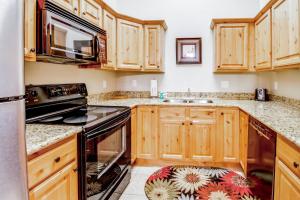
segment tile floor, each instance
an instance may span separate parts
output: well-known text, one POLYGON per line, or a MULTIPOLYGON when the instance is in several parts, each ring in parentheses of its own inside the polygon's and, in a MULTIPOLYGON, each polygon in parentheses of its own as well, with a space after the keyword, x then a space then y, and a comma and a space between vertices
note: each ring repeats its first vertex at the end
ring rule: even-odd
MULTIPOLYGON (((127 187, 121 197, 120 200, 148 200, 148 199, 145 194, 144 189, 145 184, 149 176, 153 173, 161 168, 162 167, 146 167, 135 166, 132 170, 132 175, 130 184, 127 187)), ((236 172, 242 176, 244 176, 244 174, 240 171, 235 169, 231 169, 236 172)))

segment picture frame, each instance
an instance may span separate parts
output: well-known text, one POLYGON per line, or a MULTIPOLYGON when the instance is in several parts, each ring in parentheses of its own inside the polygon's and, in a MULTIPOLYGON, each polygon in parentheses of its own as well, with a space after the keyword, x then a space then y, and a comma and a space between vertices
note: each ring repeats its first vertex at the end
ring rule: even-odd
POLYGON ((202 38, 176 38, 176 60, 177 64, 202 64, 202 38))

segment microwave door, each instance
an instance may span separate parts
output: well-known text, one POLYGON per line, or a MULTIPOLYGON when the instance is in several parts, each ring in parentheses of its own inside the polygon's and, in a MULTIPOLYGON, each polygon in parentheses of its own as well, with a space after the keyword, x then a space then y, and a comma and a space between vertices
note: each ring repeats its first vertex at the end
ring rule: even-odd
POLYGON ((67 23, 61 19, 57 16, 52 16, 51 19, 49 34, 50 36, 49 49, 51 55, 61 57, 66 57, 72 59, 90 59, 94 58, 95 52, 95 40, 94 34, 87 31, 81 28, 77 24, 70 22, 67 23))

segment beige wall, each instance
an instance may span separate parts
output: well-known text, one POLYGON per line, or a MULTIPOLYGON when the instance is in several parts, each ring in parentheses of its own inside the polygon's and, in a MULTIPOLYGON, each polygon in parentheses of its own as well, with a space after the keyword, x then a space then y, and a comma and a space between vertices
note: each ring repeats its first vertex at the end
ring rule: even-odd
POLYGON ((117 8, 121 13, 143 19, 165 19, 169 28, 166 34, 166 48, 165 59, 166 73, 161 75, 145 75, 129 73, 122 73, 117 75, 117 88, 121 90, 149 90, 151 79, 157 79, 159 83, 159 90, 168 91, 186 91, 190 87, 192 91, 199 92, 253 92, 257 83, 257 79, 256 75, 247 74, 217 75, 213 73, 214 64, 213 45, 213 33, 210 28, 211 18, 244 17, 254 17, 259 11, 259 0, 164 0, 117 0, 117 8), (175 42, 177 37, 202 37, 203 54, 203 64, 199 65, 176 65, 175 42))
POLYGON ((103 92, 107 92, 114 91, 116 88, 115 79, 115 72, 110 72, 102 71, 95 69, 80 69, 76 66, 72 65, 60 65, 45 63, 39 63, 25 62, 25 85, 32 84, 48 84, 71 83, 86 83, 88 90, 89 94, 95 94, 103 92), (106 83, 106 89, 105 86, 105 81, 106 83))
POLYGON ((268 88, 273 94, 281 96, 285 96, 291 98, 300 99, 300 69, 293 69, 295 70, 291 70, 276 72, 268 72, 259 74, 258 77, 259 86, 268 88))

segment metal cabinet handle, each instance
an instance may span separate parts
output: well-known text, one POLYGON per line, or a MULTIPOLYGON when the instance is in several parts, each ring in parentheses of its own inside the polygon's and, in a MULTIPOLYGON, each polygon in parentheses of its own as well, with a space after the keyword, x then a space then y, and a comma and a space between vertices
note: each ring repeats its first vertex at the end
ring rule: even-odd
POLYGON ((60 162, 61 159, 62 158, 58 157, 54 160, 56 163, 60 162))
POLYGON ((298 168, 299 167, 299 163, 295 162, 293 164, 295 168, 298 168))

